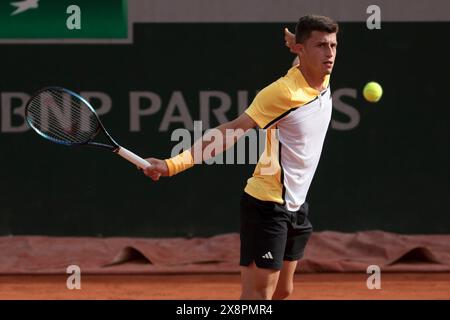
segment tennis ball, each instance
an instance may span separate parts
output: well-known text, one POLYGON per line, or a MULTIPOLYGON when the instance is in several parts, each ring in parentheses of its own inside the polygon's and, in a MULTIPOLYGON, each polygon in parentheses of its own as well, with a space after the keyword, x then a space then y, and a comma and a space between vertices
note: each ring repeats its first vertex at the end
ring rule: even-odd
POLYGON ((371 102, 375 102, 379 101, 383 93, 383 90, 381 86, 376 82, 368 82, 364 87, 363 91, 363 95, 367 101, 371 102))

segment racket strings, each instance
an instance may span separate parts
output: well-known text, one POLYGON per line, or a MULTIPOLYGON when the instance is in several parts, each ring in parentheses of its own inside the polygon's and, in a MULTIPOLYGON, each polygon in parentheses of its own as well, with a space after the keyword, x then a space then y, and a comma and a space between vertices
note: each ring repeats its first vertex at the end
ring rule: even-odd
POLYGON ((53 89, 49 89, 40 93, 31 100, 27 108, 27 117, 30 123, 36 130, 49 137, 67 143, 84 143, 91 139, 96 133, 99 125, 97 118, 92 110, 80 99, 63 91, 53 89))
MULTIPOLYGON (((64 117, 57 120, 53 119, 53 117, 50 117, 46 120, 49 121, 51 125, 59 125, 63 127, 65 131, 64 134, 68 130, 72 130, 78 124, 72 121, 74 115, 76 119, 89 119, 90 123, 88 124, 90 129, 93 125, 96 129, 97 121, 93 114, 91 110, 87 108, 82 106, 82 102, 78 99, 71 100, 71 104, 64 103, 66 98, 62 98, 59 94, 55 94, 51 99, 56 99, 56 102, 61 105, 65 112, 67 112, 67 108, 70 108, 70 120, 66 120, 64 117), (94 120, 93 122, 90 120, 94 120)), ((84 130, 80 130, 79 134, 81 138, 89 139, 91 130, 86 130, 85 122, 81 124, 83 125, 79 126, 84 130)), ((68 94, 67 97, 71 97, 68 94)))
POLYGON ((60 124, 62 123, 55 121, 57 120, 47 120, 49 121, 42 125, 39 123, 35 124, 35 128, 36 126, 39 132, 40 131, 43 133, 48 135, 53 138, 67 142, 76 143, 80 142, 80 140, 83 140, 83 141, 88 140, 88 136, 86 134, 86 139, 81 139, 85 137, 80 135, 79 139, 74 138, 73 135, 70 134, 66 131, 69 130, 67 126, 63 126, 63 127, 65 131, 59 130, 61 131, 58 131, 51 128, 62 125, 60 124))
MULTIPOLYGON (((74 136, 71 127, 73 123, 69 121, 65 121, 60 119, 56 120, 51 116, 47 116, 46 120, 42 121, 40 117, 34 117, 31 115, 30 117, 34 126, 35 126, 37 130, 53 138, 67 142, 76 143, 87 140, 89 136, 87 134, 79 132, 77 136, 74 136)), ((30 108, 31 113, 41 112, 40 109, 34 108, 30 108)))
MULTIPOLYGON (((77 99, 78 100, 71 100, 71 104, 67 104, 65 98, 64 99, 59 95, 54 94, 56 95, 51 96, 51 99, 54 99, 58 104, 62 106, 60 109, 64 109, 65 114, 66 113, 68 108, 70 108, 71 116, 75 114, 75 118, 81 118, 80 115, 84 116, 84 117, 89 119, 89 118, 92 114, 92 113, 89 109, 81 107, 81 101, 77 99)), ((73 124, 72 121, 68 121, 64 118, 63 117, 61 122, 61 118, 56 121, 59 121, 65 128, 69 128, 73 124)), ((53 118, 48 119, 52 121, 53 118)), ((48 99, 47 96, 46 99, 48 99)))
MULTIPOLYGON (((36 127, 41 131, 48 134, 52 134, 58 137, 59 138, 69 140, 73 140, 71 136, 67 134, 67 130, 70 130, 70 127, 71 123, 66 121, 54 120, 51 116, 50 118, 45 121, 47 122, 42 123, 39 118, 33 118, 36 127), (51 130, 52 127, 56 127, 57 126, 62 126, 65 130, 60 132, 59 131, 51 130)), ((85 138, 90 137, 86 134, 80 134, 80 137, 85 138)), ((31 111, 35 111, 36 113, 36 110, 31 111)))

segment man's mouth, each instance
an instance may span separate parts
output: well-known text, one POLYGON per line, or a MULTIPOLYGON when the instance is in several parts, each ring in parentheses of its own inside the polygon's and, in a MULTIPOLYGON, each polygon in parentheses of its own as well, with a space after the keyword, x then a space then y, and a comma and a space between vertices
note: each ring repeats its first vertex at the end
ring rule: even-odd
POLYGON ((333 62, 331 61, 327 61, 323 63, 328 67, 331 67, 333 64, 333 62))

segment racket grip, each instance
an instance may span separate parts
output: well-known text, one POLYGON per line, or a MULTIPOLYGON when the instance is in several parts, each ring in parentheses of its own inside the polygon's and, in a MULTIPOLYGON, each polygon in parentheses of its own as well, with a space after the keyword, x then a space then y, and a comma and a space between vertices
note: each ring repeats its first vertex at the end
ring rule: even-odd
POLYGON ((149 162, 138 156, 132 152, 123 147, 119 147, 118 151, 116 151, 117 154, 139 167, 139 168, 144 169, 152 165, 149 162))

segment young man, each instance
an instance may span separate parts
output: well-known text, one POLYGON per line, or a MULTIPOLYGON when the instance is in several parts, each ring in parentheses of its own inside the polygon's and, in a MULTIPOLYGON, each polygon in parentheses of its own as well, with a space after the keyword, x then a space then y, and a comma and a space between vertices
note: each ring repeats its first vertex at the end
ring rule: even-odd
MULTIPOLYGON (((293 289, 293 279, 298 260, 303 256, 305 246, 312 232, 312 227, 307 217, 308 209, 306 196, 320 158, 324 140, 331 118, 332 105, 329 78, 334 65, 336 53, 338 25, 328 17, 308 15, 300 18, 296 27, 295 44, 290 32, 285 28, 286 45, 299 57, 299 64, 291 68, 286 75, 271 84, 259 92, 248 109, 236 119, 217 127, 224 135, 227 129, 240 129, 246 131, 257 126, 267 130, 266 141, 266 148, 245 188, 241 203, 241 272, 242 288, 241 299, 282 299, 288 297, 293 289), (277 130, 277 135, 272 134, 277 130)), ((170 159, 162 160, 151 158, 147 159, 152 165, 143 172, 156 181, 161 176, 172 176, 193 166, 195 150, 203 150, 211 143, 207 133, 200 141, 196 142, 192 148, 170 159)))

